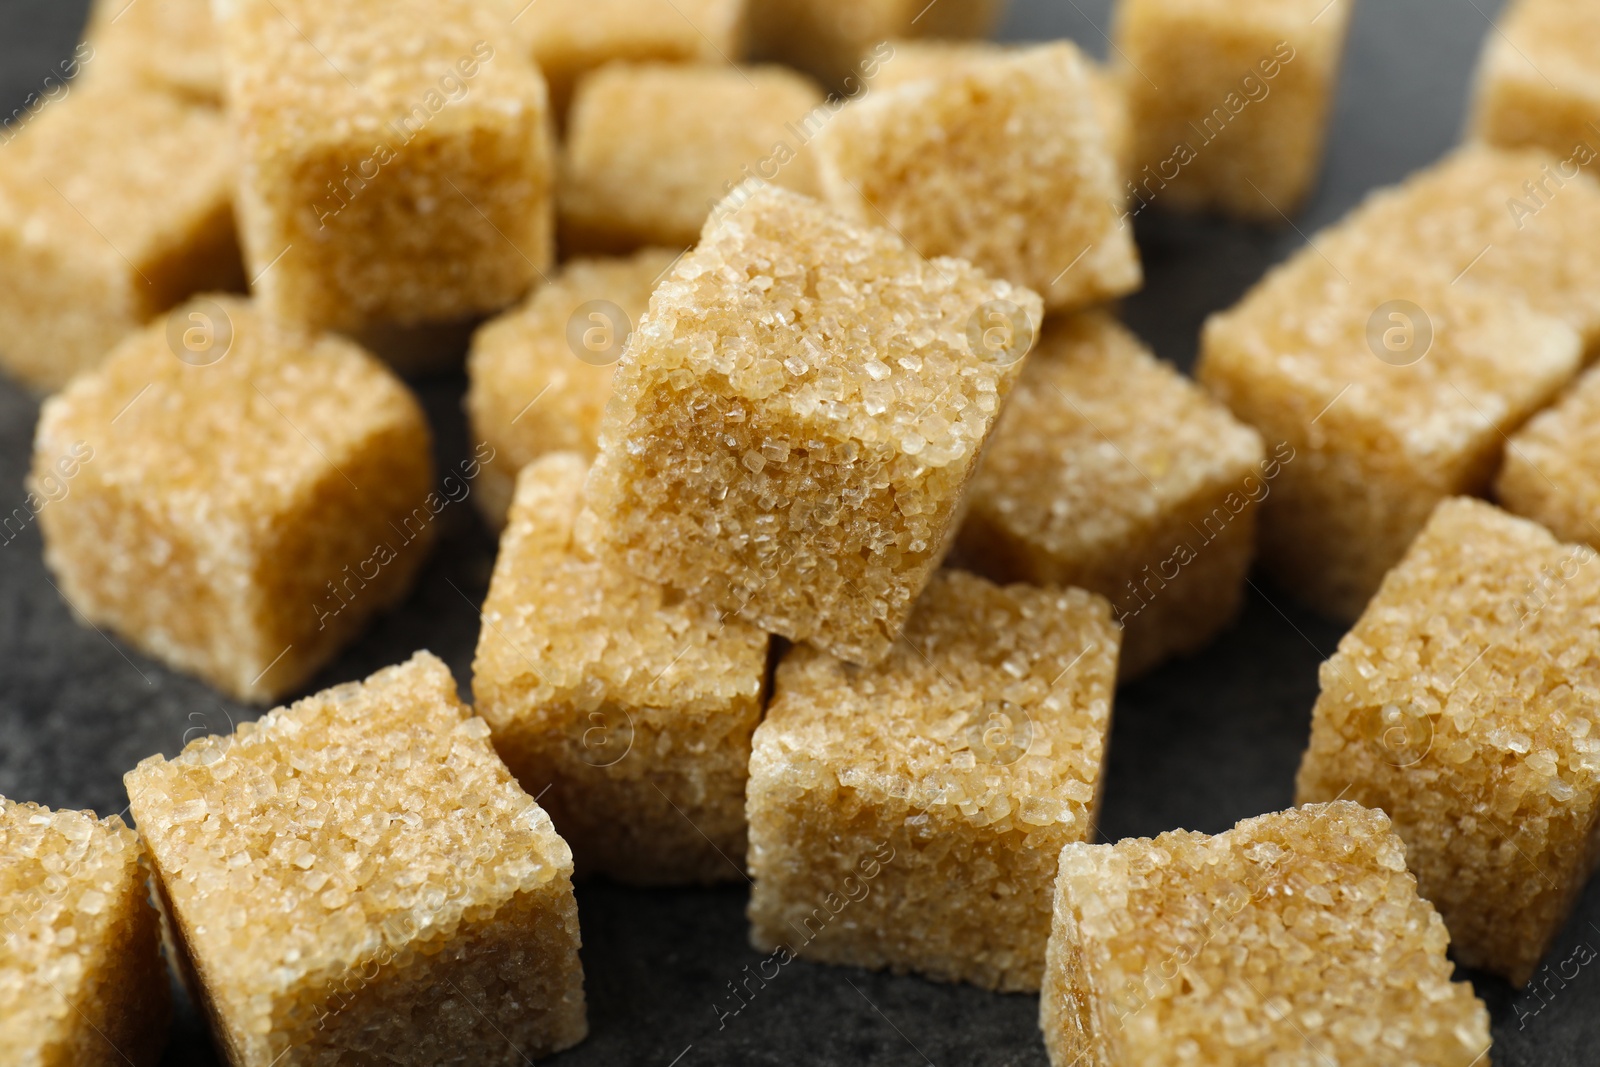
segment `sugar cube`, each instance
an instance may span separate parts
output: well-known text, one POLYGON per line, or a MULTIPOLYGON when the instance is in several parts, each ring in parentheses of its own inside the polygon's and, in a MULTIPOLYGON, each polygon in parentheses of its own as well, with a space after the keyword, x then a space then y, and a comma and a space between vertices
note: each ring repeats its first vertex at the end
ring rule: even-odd
POLYGON ((448 667, 428 653, 277 710, 229 735, 196 738, 174 759, 151 756, 126 775, 131 807, 150 849, 184 961, 197 977, 218 1044, 236 1067, 367 1061, 411 1065, 463 1062, 510 1067, 573 1045, 587 1033, 576 906, 571 885, 571 853, 536 802, 520 789, 490 745, 488 727, 459 701, 448 667))
POLYGON ((1250 818, 1216 837, 1182 830, 1107 845, 1067 844, 1061 856, 1040 1019, 1052 1065, 1190 1063, 1232 1067, 1260 1064, 1387 1064, 1488 1065, 1489 1015, 1467 982, 1452 982, 1446 929, 1406 868, 1406 849, 1383 814, 1343 801, 1250 818))
POLYGON ((224 80, 220 39, 208 0, 160 0, 156 4, 137 0, 92 0, 84 39, 88 49, 83 65, 86 78, 121 77, 216 107, 222 106, 224 80))
POLYGON ((596 450, 601 418, 612 391, 612 376, 624 345, 646 309, 653 286, 676 261, 677 252, 647 248, 628 258, 570 260, 522 304, 485 324, 474 334, 467 362, 469 386, 465 403, 474 437, 492 448, 498 461, 483 468, 475 495, 481 510, 494 529, 503 526, 514 488, 516 471, 549 451, 575 451, 591 458, 596 450))
POLYGON ((1597 50, 1600 46, 1600 12, 1589 5, 1562 0, 1514 0, 1506 6, 1494 31, 1487 33, 1477 78, 1471 133, 1490 143, 1511 147, 1540 147, 1567 160, 1581 144, 1585 150, 1580 165, 1592 163, 1600 146, 1600 87, 1596 86, 1597 50))
POLYGON ((855 668, 810 647, 796 646, 781 660, 767 717, 756 730, 748 792, 752 941, 756 947, 829 962, 914 972, 1006 991, 1038 990, 1043 968, 1057 858, 1064 843, 1092 838, 1102 784, 1119 640, 1106 600, 1084 591, 996 585, 961 571, 942 571, 929 583, 901 641, 877 667, 855 668))
POLYGON ((810 72, 830 88, 856 93, 863 74, 858 58, 877 42, 895 38, 926 38, 953 39, 985 37, 997 26, 1006 0, 941 0, 931 4, 923 0, 750 0, 748 17, 750 49, 757 58, 777 60, 810 72))
POLYGON ((435 533, 434 519, 447 503, 433 489, 430 435, 422 411, 406 387, 373 357, 342 338, 301 336, 275 326, 244 298, 197 299, 129 338, 103 364, 45 403, 37 431, 30 487, 48 505, 38 513, 47 562, 68 602, 91 623, 108 626, 152 656, 205 679, 241 700, 265 701, 299 687, 369 620, 405 595, 435 533))
POLYGON ((975 463, 1043 316, 1038 296, 950 258, 925 261, 888 230, 857 228, 807 198, 771 186, 745 185, 717 208, 701 242, 661 283, 618 368, 587 493, 606 552, 631 571, 738 614, 754 625, 860 663, 881 659, 898 636, 915 599, 949 547, 975 463))
POLYGON ((0 289, 0 367, 32 388, 47 392, 63 386, 75 373, 97 364, 124 335, 197 290, 244 287, 232 209, 235 160, 220 113, 159 91, 125 92, 118 79, 88 79, 0 134, 0 207, 0 270, 8 280, 0 289))
POLYGON ((1443 497, 1488 491, 1508 433, 1549 402, 1580 367, 1580 338, 1562 322, 1533 312, 1511 293, 1453 279, 1454 270, 1393 242, 1390 235, 1347 223, 1324 233, 1264 279, 1234 308, 1209 319, 1203 333, 1198 377, 1240 418, 1259 430, 1271 451, 1286 443, 1292 453, 1261 508, 1260 552, 1264 565, 1285 589, 1329 616, 1354 620, 1443 497))
POLYGON ((224 0, 218 7, 228 72, 229 107, 243 159, 238 207, 253 289, 270 315, 288 321, 377 340, 389 329, 452 323, 499 310, 522 297, 551 262, 553 250, 553 154, 544 82, 503 18, 477 0, 224 0))
POLYGON ((0 797, 0 1061, 12 1067, 154 1067, 165 1045, 171 1010, 165 967, 161 960, 158 914, 150 901, 147 860, 137 835, 116 816, 98 820, 92 812, 57 811, 0 797))
POLYGON ((512 11, 515 27, 531 41, 532 57, 547 79, 554 115, 565 116, 575 84, 587 73, 613 61, 641 62, 655 60, 688 63, 731 63, 742 57, 746 0, 539 0, 531 5, 511 0, 520 11, 512 11))
POLYGON ((1562 320, 1577 330, 1591 350, 1600 342, 1600 248, 1587 236, 1600 229, 1600 185, 1593 176, 1539 150, 1507 150, 1468 145, 1392 189, 1375 194, 1341 226, 1362 233, 1382 254, 1427 262, 1458 282, 1521 297, 1534 310, 1562 320))
POLYGON ((1239 608, 1255 545, 1257 504, 1268 496, 1288 451, 1266 458, 1260 438, 1103 312, 1047 322, 1037 350, 1031 355, 974 480, 956 550, 961 564, 1000 581, 1079 587, 1107 596, 1125 630, 1120 663, 1123 678, 1136 675, 1170 656, 1197 650, 1231 622, 1239 608))
POLYGON ((601 873, 631 884, 700 883, 742 879, 745 848, 744 796, 753 733, 763 710, 768 640, 766 633, 671 594, 669 590, 597 560, 576 534, 588 461, 574 453, 553 453, 523 468, 484 609, 473 680, 476 707, 492 729, 495 746, 526 790, 539 797, 561 835, 572 844, 578 874, 601 873))
POLYGON ((1344 0, 1119 0, 1114 14, 1113 49, 1127 93, 1133 137, 1134 192, 1139 201, 1181 210, 1210 210, 1245 219, 1276 222, 1299 207, 1315 183, 1322 156, 1328 117, 1353 3, 1344 0))
POLYGON ((627 251, 648 243, 682 249, 694 243, 711 209, 745 179, 754 177, 814 196, 817 190, 814 166, 801 132, 824 96, 805 76, 783 68, 621 63, 608 66, 581 81, 573 103, 560 183, 559 216, 563 251, 627 251))
MULTIPOLYGON (((899 87, 913 81, 942 77, 958 71, 980 67, 1015 54, 1019 46, 987 41, 903 39, 879 44, 863 56, 861 64, 867 86, 874 91, 899 87)), ((1127 106, 1127 95, 1119 77, 1108 67, 1084 56, 1090 77, 1091 99, 1103 130, 1119 176, 1129 173, 1132 138, 1127 106)))
POLYGON ((1524 984, 1560 927, 1594 865, 1600 811, 1600 712, 1591 696, 1600 681, 1600 557, 1590 547, 1561 544, 1545 529, 1474 499, 1445 500, 1320 673, 1321 693, 1296 784, 1301 804, 1341 796, 1387 812, 1406 846, 1421 891, 1441 912, 1461 962, 1524 984))
POLYGON ((1510 439, 1495 487, 1496 498, 1511 512, 1538 521, 1562 540, 1600 547, 1600 368, 1589 370, 1559 403, 1536 416, 1510 439))
POLYGON ((1121 190, 1110 140, 1094 100, 1092 68, 1074 44, 1060 43, 1015 50, 989 61, 957 64, 949 73, 871 92, 842 110, 816 141, 820 178, 830 204, 861 225, 888 226, 921 254, 959 256, 993 274, 1038 291, 1051 311, 1076 309, 1137 290, 1143 277, 1131 229, 1121 223, 1121 190))

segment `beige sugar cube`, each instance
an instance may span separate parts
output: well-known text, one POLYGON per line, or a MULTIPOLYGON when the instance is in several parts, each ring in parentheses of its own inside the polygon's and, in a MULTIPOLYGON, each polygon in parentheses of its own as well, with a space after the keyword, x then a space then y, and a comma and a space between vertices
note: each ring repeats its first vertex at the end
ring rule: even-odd
POLYGON ((1539 147, 1567 161, 1581 145, 1586 149, 1575 161, 1587 165, 1595 160, 1600 144, 1600 42, 1600 11, 1588 4, 1561 0, 1514 0, 1506 6, 1494 31, 1487 33, 1478 72, 1471 127, 1472 134, 1488 142, 1508 147, 1539 147))
POLYGON ((151 852, 178 945, 221 1048, 234 1067, 284 1067, 336 1063, 520 1065, 580 1042, 587 1031, 571 854, 537 803, 520 788, 490 746, 488 726, 461 703, 447 666, 422 651, 409 661, 276 710, 232 735, 199 737, 172 760, 152 755, 126 775, 131 807, 151 852))
POLYGON ((373 617, 405 595, 432 542, 443 500, 434 493, 429 429, 416 399, 381 363, 346 340, 282 332, 242 298, 198 299, 129 338, 103 364, 45 403, 36 434, 31 489, 50 504, 38 513, 47 562, 66 600, 91 623, 109 627, 153 657, 205 679, 241 700, 265 701, 300 687, 373 617))
POLYGON ((768 716, 756 731, 749 786, 752 943, 760 950, 782 949, 801 958, 918 973, 1005 991, 1037 990, 1042 976, 1058 856, 1065 843, 1092 838, 1102 786, 1119 636, 1106 601, 1084 591, 996 585, 959 571, 941 571, 928 585, 900 644, 876 667, 858 669, 806 646, 795 646, 780 663, 768 716))
POLYGON ((389 346, 389 331, 456 323, 500 310, 523 296, 551 263, 553 251, 553 153, 544 81, 501 13, 477 0, 220 0, 219 13, 227 66, 229 107, 243 159, 238 206, 253 289, 270 315, 313 328, 336 330, 389 346))
POLYGON ((814 110, 823 109, 823 92, 805 77, 783 68, 646 63, 610 65, 581 81, 572 107, 558 202, 563 252, 624 251, 651 244, 683 249, 694 243, 711 209, 745 179, 755 177, 813 196, 818 190, 812 155, 805 149, 814 110))
POLYGON ((896 640, 919 592, 942 560, 959 525, 965 488, 1043 315, 1037 296, 954 259, 924 260, 888 230, 857 228, 807 198, 770 186, 742 186, 714 213, 701 242, 661 283, 618 368, 587 493, 606 552, 629 570, 738 615, 754 625, 862 664, 881 659, 896 640))
POLYGON ((1568 325, 1530 310, 1514 293, 1453 279, 1455 271, 1392 241, 1390 234, 1347 223, 1323 234, 1264 279, 1235 308, 1210 318, 1203 332, 1198 377, 1238 417, 1258 430, 1276 456, 1280 443, 1290 449, 1261 511, 1260 551, 1263 563, 1285 589, 1329 616, 1354 620, 1442 498, 1488 491, 1508 434, 1551 401, 1579 368, 1582 344, 1568 325))
POLYGON ((1138 339, 1104 313, 1048 322, 1037 349, 1028 361, 974 481, 956 550, 961 564, 997 580, 1080 587, 1107 597, 1125 630, 1120 663, 1123 678, 1139 674, 1173 655, 1193 652, 1207 643, 1237 616, 1255 545, 1257 504, 1268 496, 1287 452, 1267 458, 1260 437, 1173 368, 1158 361, 1138 339))
POLYGON ((1406 846, 1421 891, 1441 912, 1462 963, 1501 974, 1519 987, 1529 979, 1594 867, 1600 810, 1600 710, 1589 696, 1600 682, 1600 556, 1586 545, 1561 544, 1546 530, 1479 501, 1461 498, 1444 501, 1320 674, 1321 693, 1296 784, 1300 804, 1341 796, 1387 811, 1406 846))
POLYGON ((505 0, 511 5, 515 28, 531 42, 532 56, 547 80, 554 115, 565 116, 575 86, 585 74, 613 61, 642 62, 657 60, 684 63, 732 63, 743 57, 746 3, 764 0, 541 0, 529 5, 520 0, 505 0))
POLYGON ((1134 184, 1138 200, 1180 210, 1210 210, 1245 219, 1275 222, 1296 211, 1314 186, 1322 159, 1329 112, 1353 4, 1352 0, 1120 0, 1114 13, 1113 48, 1127 94, 1133 138, 1134 184))
POLYGON ((0 1063, 13 1067, 155 1067, 166 1043, 171 1007, 165 967, 161 960, 158 913, 151 904, 147 864, 140 840, 117 816, 98 820, 92 812, 57 811, 0 797, 0 1063))
POLYGON ((0 191, 0 270, 8 280, 0 289, 0 367, 35 390, 48 391, 61 387, 76 373, 95 365, 129 332, 199 289, 243 288, 244 280, 231 209, 235 162, 224 121, 216 111, 158 91, 125 92, 116 79, 88 80, 0 134, 0 191))
POLYGON ((1131 229, 1121 222, 1122 193, 1111 143, 1094 99, 1092 67, 1074 44, 1061 43, 1018 49, 988 62, 956 65, 948 74, 871 92, 842 110, 817 140, 818 168, 829 204, 862 225, 889 226, 924 256, 958 255, 990 273, 1038 291, 1051 311, 1072 310, 1120 296, 1139 288, 1143 277, 1131 229))
POLYGON ((561 835, 572 844, 579 875, 601 873, 631 884, 657 885, 742 880, 745 845, 744 797, 752 739, 764 705, 768 635, 736 620, 720 621, 715 612, 596 559, 576 534, 588 461, 574 453, 554 453, 523 468, 484 609, 473 678, 476 707, 493 731, 493 743, 526 790, 539 797, 561 835))
MULTIPOLYGON (((865 82, 873 91, 898 87, 913 81, 945 76, 956 71, 977 68, 1015 54, 1019 46, 987 41, 971 41, 902 39, 877 45, 863 56, 860 64, 865 82)), ((1091 100, 1102 127, 1119 176, 1129 174, 1131 165, 1132 133, 1129 122, 1126 90, 1115 72, 1085 56, 1090 75, 1091 100)))
POLYGON ((1476 145, 1463 148, 1397 186, 1372 196, 1340 226, 1357 232, 1383 254, 1427 262, 1458 282, 1521 297, 1533 310, 1560 319, 1577 330, 1591 351, 1600 343, 1600 248, 1589 236, 1600 229, 1600 185, 1593 176, 1539 150, 1505 150, 1476 145))
POLYGON ((1490 1042, 1488 1013, 1467 982, 1452 982, 1446 929, 1406 868, 1406 848, 1382 813, 1343 801, 1259 816, 1214 837, 1183 830, 1106 845, 1069 844, 1061 855, 1040 1022, 1052 1065, 1192 1063, 1218 1067, 1336 1063, 1344 1067, 1392 1067, 1399 1064, 1487 1067, 1490 1042))
POLYGON ((89 49, 83 64, 84 76, 89 79, 126 78, 215 107, 223 104, 224 78, 220 39, 208 0, 92 0, 84 40, 89 49))
POLYGON ((961 39, 986 37, 999 24, 1006 0, 939 0, 931 5, 924 0, 749 0, 748 24, 751 53, 758 58, 777 60, 810 72, 830 88, 854 94, 869 73, 862 68, 859 57, 873 46, 888 39, 911 38, 961 39))
POLYGON ((467 361, 468 389, 465 403, 473 435, 493 449, 498 461, 483 468, 475 496, 487 521, 496 529, 503 527, 513 493, 517 470, 550 451, 573 451, 592 458, 597 447, 601 418, 612 391, 612 378, 624 344, 645 311, 654 285, 677 260, 677 252, 646 248, 628 258, 571 260, 520 306, 488 322, 475 333, 467 361))
POLYGON ((1510 439, 1495 487, 1496 498, 1511 512, 1536 520, 1562 540, 1600 547, 1600 368, 1589 370, 1559 403, 1536 416, 1510 439))

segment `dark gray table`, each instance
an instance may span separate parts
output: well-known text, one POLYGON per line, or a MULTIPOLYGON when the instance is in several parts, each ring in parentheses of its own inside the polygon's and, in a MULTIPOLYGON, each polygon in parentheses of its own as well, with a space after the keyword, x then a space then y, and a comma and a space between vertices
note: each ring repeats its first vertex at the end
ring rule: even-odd
MULTIPOLYGON (((801 963, 791 967, 720 1028, 728 986, 761 957, 745 945, 744 889, 644 893, 593 883, 579 890, 592 1035, 586 1044, 551 1061, 565 1065, 856 1064, 1043 1065, 1046 1061, 1036 1022, 1037 999, 801 963)), ((1240 623, 1203 656, 1170 666, 1119 692, 1102 831, 1111 839, 1183 827, 1209 832, 1292 803, 1292 777, 1307 734, 1318 666, 1343 629, 1305 613, 1260 580, 1240 623)), ((190 731, 224 732, 254 713, 75 623, 45 577, 35 530, 0 548, 0 794, 108 814, 125 808, 121 773, 151 752, 176 753, 190 731)), ((1397 180, 1445 152, 1458 138, 1470 72, 1499 0, 1365 0, 1356 15, 1321 191, 1296 223, 1305 234, 1340 217, 1370 188, 1397 180)), ((1151 213, 1140 218, 1139 239, 1149 282, 1125 308, 1131 325, 1168 359, 1189 366, 1204 315, 1234 302, 1247 286, 1304 240, 1296 229, 1256 230, 1151 213)), ((443 656, 465 687, 478 628, 475 610, 451 585, 482 601, 495 546, 468 508, 445 511, 442 542, 415 595, 317 679, 311 689, 362 677, 424 646, 443 656)), ((1495 1017, 1494 1063, 1503 1067, 1575 1067, 1600 1063, 1600 968, 1588 967, 1541 998, 1480 975, 1469 975, 1495 1017)), ((20 105, 78 38, 84 0, 3 0, 0 17, 0 112, 20 105)), ((1106 52, 1109 0, 1015 0, 1004 35, 1016 39, 1071 36, 1098 54, 1106 52)), ((0 512, 20 504, 37 404, 22 392, 0 381, 0 512)), ((460 405, 464 382, 458 377, 415 382, 438 432, 442 469, 468 454, 460 405)), ((1564 961, 1581 940, 1600 946, 1600 884, 1596 881, 1548 958, 1564 961)), ((202 1026, 185 1011, 174 1034, 169 1064, 214 1064, 202 1026)))

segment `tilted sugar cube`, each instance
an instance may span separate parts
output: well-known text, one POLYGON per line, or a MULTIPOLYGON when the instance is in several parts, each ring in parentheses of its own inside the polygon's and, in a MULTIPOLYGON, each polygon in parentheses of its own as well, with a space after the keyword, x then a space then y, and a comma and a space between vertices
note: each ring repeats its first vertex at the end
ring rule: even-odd
POLYGON ((769 186, 739 188, 714 214, 699 245, 661 282, 617 372, 586 494, 598 522, 597 541, 627 569, 701 599, 772 633, 807 641, 856 663, 880 659, 895 641, 916 598, 955 536, 967 483, 1042 316, 1038 297, 953 259, 924 260, 887 230, 857 228, 807 198, 769 186))
POLYGON ((1564 922, 1593 867, 1600 812, 1600 713, 1590 696, 1600 682, 1600 556, 1589 546, 1562 544, 1541 527, 1473 499, 1445 500, 1320 673, 1321 691, 1296 784, 1301 804, 1341 796, 1387 812, 1405 845, 1422 894, 1440 910, 1461 963, 1500 974, 1518 986, 1525 984, 1564 922))

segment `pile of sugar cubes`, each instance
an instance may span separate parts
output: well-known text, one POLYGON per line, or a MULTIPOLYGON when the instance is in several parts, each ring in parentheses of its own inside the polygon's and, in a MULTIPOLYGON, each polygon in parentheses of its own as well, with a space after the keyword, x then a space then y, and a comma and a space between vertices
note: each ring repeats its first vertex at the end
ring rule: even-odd
POLYGON ((49 571, 72 610, 155 659, 259 705, 292 695, 409 590, 428 560, 441 501, 428 419, 403 378, 465 359, 475 501, 500 538, 465 706, 448 668, 429 652, 140 764, 125 776, 135 824, 0 799, 0 1063, 153 1065, 167 1040, 164 949, 232 1065, 517 1063, 575 1045, 588 1034, 573 877, 602 876, 647 888, 750 880, 750 940, 763 952, 1040 994, 1042 1035, 1053 1065, 1488 1064, 1488 1012, 1446 956, 1522 984, 1534 973, 1600 854, 1600 370, 1582 374, 1600 339, 1600 124, 1600 12, 1560 0, 1516 0, 1486 46, 1467 144, 1322 232, 1204 328, 1195 382, 1153 356, 1108 306, 1143 283, 1132 220, 1147 208, 1286 221, 1314 187, 1352 0, 1119 0, 1110 66, 1063 42, 993 45, 999 0, 98 0, 66 94, 10 128, 0 158, 0 368, 43 395, 32 478, 49 571), (1354 626, 1324 666, 1293 808, 1204 834, 1095 843, 1116 686, 1204 646, 1233 622, 1257 563, 1287 594, 1354 626))

